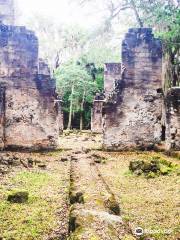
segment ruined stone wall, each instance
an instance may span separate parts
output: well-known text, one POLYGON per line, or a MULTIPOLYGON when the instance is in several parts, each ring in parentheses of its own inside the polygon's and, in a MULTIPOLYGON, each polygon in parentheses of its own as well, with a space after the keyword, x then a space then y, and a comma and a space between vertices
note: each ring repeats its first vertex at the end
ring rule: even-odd
POLYGON ((122 44, 122 64, 125 69, 124 73, 116 88, 116 91, 110 100, 104 105, 104 147, 107 149, 116 150, 120 150, 132 148, 142 148, 140 149, 152 148, 157 143, 161 142, 161 128, 162 106, 162 88, 161 84, 162 78, 161 76, 162 72, 162 48, 160 40, 154 38, 151 29, 145 28, 141 28, 139 29, 130 29, 128 33, 126 34, 125 39, 122 44))
POLYGON ((2 22, 4 24, 10 25, 14 25, 15 19, 15 11, 14 0, 0 0, 0 22, 2 22))
POLYGON ((5 89, 2 85, 2 88, 0 85, 0 149, 1 151, 4 147, 4 129, 5 113, 5 89))
POLYGON ((63 106, 63 101, 61 100, 59 100, 59 134, 62 135, 63 134, 64 126, 64 121, 63 106))
MULTIPOLYGON (((55 92, 55 81, 51 79, 46 64, 38 61, 38 41, 33 32, 29 31, 24 27, 18 27, 2 25, 0 27, 0 58, 1 62, 0 69, 0 86, 5 89, 5 120, 4 124, 1 124, 1 128, 3 133, 3 139, 0 132, 1 142, 4 142, 4 147, 9 148, 15 148, 19 147, 36 149, 43 148, 53 148, 57 146, 58 138, 58 107, 54 100, 56 99, 55 92)), ((4 105, 2 101, 0 105, 4 105)))
POLYGON ((103 122, 102 113, 103 103, 104 101, 100 99, 95 99, 93 103, 93 106, 91 114, 91 131, 95 133, 102 133, 103 129, 103 122))
POLYGON ((176 150, 180 150, 180 89, 179 87, 175 87, 168 90, 167 95, 165 99, 166 118, 166 148, 169 150, 173 149, 176 150))
POLYGON ((119 81, 121 78, 121 63, 106 63, 104 67, 104 87, 105 95, 108 96, 113 91, 115 86, 115 82, 119 81))
POLYGON ((119 63, 105 63, 104 68, 104 91, 103 96, 97 94, 93 103, 93 106, 91 114, 91 128, 92 132, 102 133, 103 131, 103 103, 104 97, 109 98, 113 92, 113 91, 115 88, 116 82, 118 82, 120 80, 121 76, 121 64, 119 63))

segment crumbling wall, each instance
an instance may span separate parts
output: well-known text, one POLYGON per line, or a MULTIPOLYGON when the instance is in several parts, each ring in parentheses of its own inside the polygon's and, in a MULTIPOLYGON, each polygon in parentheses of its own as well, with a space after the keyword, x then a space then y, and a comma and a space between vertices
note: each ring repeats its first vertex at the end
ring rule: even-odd
POLYGON ((91 131, 95 133, 102 133, 103 129, 103 119, 102 115, 103 103, 104 101, 102 96, 100 96, 97 94, 95 98, 93 103, 93 107, 91 113, 91 131))
POLYGON ((119 81, 120 81, 121 77, 121 63, 106 63, 104 67, 104 88, 105 94, 107 97, 110 93, 111 94, 115 87, 115 83, 119 81))
POLYGON ((15 19, 15 11, 14 0, 0 0, 0 22, 4 24, 10 25, 14 25, 15 19))
POLYGON ((62 135, 63 134, 64 126, 64 121, 63 106, 63 101, 60 99, 58 100, 59 104, 59 134, 62 135))
POLYGON ((121 76, 121 64, 119 63, 105 63, 104 68, 104 93, 102 94, 96 94, 95 101, 94 99, 91 115, 91 128, 92 132, 102 133, 103 131, 103 103, 105 98, 109 98, 113 92, 115 88, 117 82, 120 80, 121 76))
POLYGON ((161 131, 162 103, 162 94, 161 78, 162 70, 162 46, 159 39, 155 39, 152 33, 152 30, 148 28, 139 28, 137 29, 130 29, 128 33, 126 34, 125 39, 122 44, 122 64, 125 70, 121 78, 111 99, 108 99, 104 107, 104 146, 106 149, 117 150, 121 150, 135 148, 147 149, 148 148, 153 148, 155 144, 161 142, 161 131))
POLYGON ((5 88, 2 86, 0 86, 0 149, 1 151, 4 147, 4 129, 5 113, 5 88))
POLYGON ((46 64, 38 61, 38 40, 32 31, 28 31, 25 27, 18 27, 2 25, 0 27, 0 57, 1 61, 0 70, 0 85, 5 86, 5 120, 4 127, 2 123, 0 128, 3 128, 4 136, 4 146, 7 148, 15 148, 20 147, 38 149, 43 148, 47 149, 56 147, 58 142, 58 106, 55 101, 56 100, 55 87, 55 81, 50 76, 46 64))
POLYGON ((180 89, 179 87, 175 87, 168 90, 167 95, 165 99, 166 117, 166 148, 169 150, 173 149, 176 150, 180 150, 180 89))

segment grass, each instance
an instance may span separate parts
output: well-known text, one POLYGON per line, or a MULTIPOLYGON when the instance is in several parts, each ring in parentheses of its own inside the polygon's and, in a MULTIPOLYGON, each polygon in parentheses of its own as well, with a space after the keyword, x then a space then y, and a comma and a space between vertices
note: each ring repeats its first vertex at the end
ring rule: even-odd
POLYGON ((170 240, 174 239, 178 235, 179 217, 178 209, 179 203, 179 186, 180 180, 178 174, 178 166, 168 176, 160 176, 152 179, 148 179, 143 176, 137 176, 130 173, 128 168, 131 160, 150 160, 156 157, 161 160, 170 161, 179 166, 179 160, 174 158, 167 157, 160 153, 147 152, 127 153, 107 153, 107 157, 109 160, 106 165, 101 165, 101 171, 105 177, 115 195, 117 196, 121 206, 124 220, 130 223, 132 229, 140 227, 149 231, 155 231, 146 235, 156 238, 154 239, 163 240, 167 239, 170 240), (170 234, 165 232, 169 229, 170 234))
POLYGON ((63 176, 65 169, 61 169, 58 165, 53 170, 43 171, 36 169, 30 171, 24 170, 21 172, 17 172, 11 175, 9 175, 0 188, 0 236, 4 240, 8 240, 12 239, 19 240, 21 239, 26 240, 38 240, 43 239, 50 234, 56 229, 58 228, 58 217, 57 213, 63 206, 63 201, 65 198, 66 192, 66 188, 65 179, 63 176), (29 199, 27 203, 19 204, 14 203, 10 203, 6 200, 8 195, 12 190, 24 190, 29 192, 29 199))
MULTIPOLYGON (((158 240, 176 240, 178 235, 179 217, 178 209, 179 205, 179 172, 179 159, 175 157, 170 157, 166 156, 162 153, 148 152, 125 152, 117 153, 98 151, 104 162, 99 163, 98 165, 103 177, 116 197, 116 199, 120 205, 123 219, 133 230, 137 227, 141 227, 149 231, 146 235, 150 236, 158 240), (174 167, 167 175, 157 176, 154 178, 147 179, 144 175, 138 176, 129 171, 129 163, 133 160, 146 160, 150 161, 154 159, 158 159, 163 162, 166 167, 169 167, 168 163, 172 162, 174 167), (165 233, 168 229, 171 233, 165 233), (154 230, 154 234, 149 232, 154 230)), ((59 229, 59 224, 64 223, 68 221, 68 215, 64 215, 60 216, 69 193, 69 186, 68 163, 64 163, 60 162, 61 155, 66 154, 65 151, 60 150, 52 152, 32 153, 16 153, 20 158, 25 159, 29 156, 46 164, 47 170, 39 170, 36 164, 33 169, 29 170, 18 168, 14 170, 1 181, 0 190, 0 239, 7 240, 39 240, 46 239, 54 233, 54 230, 59 229), (8 194, 15 190, 29 191, 29 199, 27 203, 19 204, 7 202, 8 194)), ((80 149, 84 147, 93 149, 101 147, 100 135, 96 135, 95 142, 93 136, 83 133, 78 135, 71 133, 70 136, 65 136, 60 139, 61 145, 66 149, 71 148, 74 150, 80 149)), ((85 202, 97 205, 99 210, 104 210, 104 200, 105 194, 102 187, 96 194, 97 184, 97 180, 94 178, 83 186, 85 190, 85 202)), ((99 220, 91 216, 87 215, 84 219, 77 219, 82 223, 84 230, 80 227, 72 234, 71 239, 80 239, 83 233, 91 240, 99 240, 99 234, 94 232, 94 226, 98 225, 99 220)), ((136 239, 128 231, 122 240, 131 240, 136 239)), ((108 228, 109 234, 113 236, 113 229, 108 228)))

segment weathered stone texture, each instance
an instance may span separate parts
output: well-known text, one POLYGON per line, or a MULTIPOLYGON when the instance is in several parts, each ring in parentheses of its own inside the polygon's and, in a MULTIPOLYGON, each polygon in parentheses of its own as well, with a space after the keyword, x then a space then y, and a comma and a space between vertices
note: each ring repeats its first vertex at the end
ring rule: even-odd
POLYGON ((175 87, 168 90, 167 95, 165 99, 166 115, 166 146, 168 150, 174 149, 176 150, 180 150, 180 89, 179 87, 175 87))
POLYGON ((96 99, 96 97, 93 103, 93 106, 91 114, 91 131, 95 133, 102 133, 103 129, 103 119, 102 114, 103 104, 104 100, 100 99, 96 99))
POLYGON ((63 134, 64 126, 64 121, 63 106, 63 101, 61 100, 58 101, 59 107, 59 133, 60 135, 63 134))
POLYGON ((0 0, 0 22, 4 24, 10 25, 14 25, 15 19, 15 13, 14 0, 0 0))
POLYGON ((5 148, 19 147, 36 149, 43 148, 53 148, 57 146, 58 136, 58 107, 55 101, 56 100, 55 87, 55 81, 51 79, 47 65, 41 61, 38 61, 38 40, 32 31, 28 31, 25 27, 18 27, 2 25, 0 27, 0 57, 1 61, 0 70, 0 86, 5 89, 5 97, 3 101, 1 95, 1 106, 5 105, 5 109, 1 108, 1 119, 3 119, 3 113, 5 121, 2 120, 0 135, 1 141, 5 148))
POLYGON ((104 107, 104 146, 106 149, 119 150, 134 148, 152 148, 157 143, 161 142, 161 127, 162 105, 162 88, 161 83, 162 61, 162 48, 160 40, 154 38, 151 29, 145 28, 141 28, 139 29, 130 29, 122 44, 122 64, 125 70, 121 77, 121 79, 117 85, 114 94, 110 100, 108 100, 104 107))
POLYGON ((3 125, 4 127, 5 115, 5 89, 4 87, 0 87, 0 149, 1 151, 4 147, 4 129, 3 125))
POLYGON ((115 83, 119 81, 120 81, 121 77, 121 63, 106 63, 104 67, 104 87, 105 95, 108 96, 113 91, 115 87, 115 83))

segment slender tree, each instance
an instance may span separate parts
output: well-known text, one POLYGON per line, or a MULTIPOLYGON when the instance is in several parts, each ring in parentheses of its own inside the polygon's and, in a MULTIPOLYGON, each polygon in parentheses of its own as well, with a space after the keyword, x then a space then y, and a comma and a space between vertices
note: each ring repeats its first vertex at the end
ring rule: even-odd
POLYGON ((97 85, 90 74, 87 72, 86 68, 76 63, 72 62, 69 63, 64 65, 57 69, 55 76, 57 80, 57 87, 59 94, 63 97, 67 95, 68 95, 68 111, 69 115, 68 120, 67 129, 71 129, 72 127, 72 121, 73 113, 78 112, 80 112, 80 120, 79 124, 81 131, 83 128, 83 115, 85 110, 84 107, 86 102, 88 103, 92 103, 93 97, 95 93, 97 90, 97 85))

